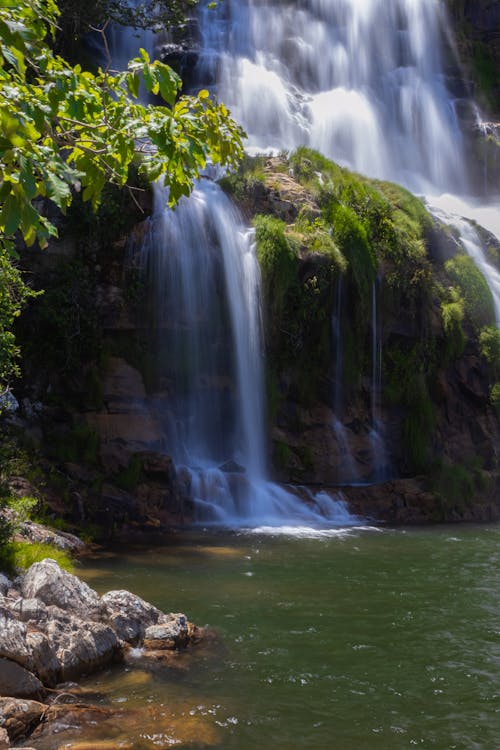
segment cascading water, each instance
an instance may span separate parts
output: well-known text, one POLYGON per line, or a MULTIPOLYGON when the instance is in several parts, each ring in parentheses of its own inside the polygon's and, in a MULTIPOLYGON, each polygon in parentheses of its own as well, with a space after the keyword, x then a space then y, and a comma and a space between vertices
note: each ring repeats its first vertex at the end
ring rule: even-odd
POLYGON ((337 475, 339 484, 353 484, 359 481, 358 473, 349 442, 348 431, 344 425, 342 420, 344 416, 343 379, 342 313, 342 291, 343 287, 342 276, 338 276, 336 288, 336 301, 332 323, 333 343, 335 355, 335 376, 333 406, 334 414, 332 427, 337 443, 337 475))
MULTIPOLYGON (((300 0, 284 5, 276 0, 229 0, 216 12, 206 8, 201 12, 202 49, 198 75, 209 83, 247 130, 250 150, 265 151, 309 145, 338 162, 367 175, 401 183, 414 192, 426 194, 431 207, 440 206, 437 216, 459 228, 463 247, 478 263, 494 295, 498 295, 498 272, 481 258, 481 242, 470 224, 453 215, 443 216, 443 191, 465 194, 471 190, 463 139, 457 111, 459 102, 452 93, 444 65, 444 56, 453 57, 444 4, 436 0, 300 0)), ((379 480, 387 476, 388 464, 380 416, 379 339, 376 328, 376 301, 374 297, 372 412, 371 446, 376 468, 373 478, 379 480)), ((483 223, 500 238, 500 212, 497 208, 479 209, 476 201, 460 201, 461 214, 481 221, 480 214, 488 218, 483 223)), ((337 417, 334 428, 338 440, 347 449, 343 427, 337 417)))
MULTIPOLYGON (((367 175, 397 181, 415 192, 437 195, 452 190, 465 194, 469 185, 461 131, 453 97, 448 88, 442 60, 447 34, 444 4, 435 0, 295 0, 284 5, 276 0, 226 0, 214 10, 205 6, 199 11, 202 46, 197 73, 201 85, 209 85, 249 133, 248 148, 260 151, 310 145, 333 159, 367 175)), ((313 518, 336 515, 332 500, 320 494, 311 510, 297 502, 293 494, 266 481, 258 308, 258 287, 252 241, 233 209, 214 184, 202 180, 192 199, 182 203, 175 213, 157 210, 147 251, 160 294, 189 321, 189 329, 177 323, 177 339, 171 332, 165 337, 172 359, 186 364, 185 374, 169 381, 174 397, 167 400, 173 406, 167 431, 177 452, 177 461, 190 466, 191 485, 202 520, 259 522, 303 515, 313 518), (221 372, 233 374, 223 388, 221 372), (198 288, 195 278, 207 285, 198 288), (245 471, 233 471, 238 463, 245 471)), ((379 468, 388 466, 377 423, 379 413, 378 342, 375 299, 372 413, 377 440, 372 445, 379 468)), ((492 208, 493 224, 499 215, 492 208)))
POLYGON ((266 479, 261 325, 260 316, 260 276, 252 231, 246 228, 234 206, 215 183, 202 177, 189 200, 183 200, 175 211, 164 210, 166 195, 161 187, 156 187, 156 206, 143 245, 143 263, 148 270, 158 333, 159 368, 169 396, 157 399, 156 408, 164 421, 167 449, 172 455, 180 472, 187 475, 198 521, 237 525, 318 522, 355 523, 357 519, 349 515, 341 499, 333 499, 324 492, 315 496, 304 491, 306 500, 266 479))
POLYGON ((372 426, 369 436, 373 457, 374 472, 372 477, 373 481, 381 481, 387 477, 388 469, 388 461, 386 453, 384 437, 384 426, 380 414, 382 390, 382 342, 379 319, 377 312, 377 285, 374 280, 372 287, 372 374, 371 397, 372 426))

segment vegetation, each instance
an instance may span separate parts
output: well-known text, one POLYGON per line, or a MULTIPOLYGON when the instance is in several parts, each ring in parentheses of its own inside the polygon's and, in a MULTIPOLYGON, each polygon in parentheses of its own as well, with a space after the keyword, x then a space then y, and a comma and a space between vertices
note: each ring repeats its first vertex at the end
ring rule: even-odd
POLYGON ((28 246, 37 242, 43 247, 58 231, 48 217, 46 198, 64 213, 77 192, 97 210, 106 183, 110 181, 120 187, 126 186, 131 166, 137 162, 140 174, 151 180, 162 179, 169 188, 169 204, 174 205, 182 195, 188 194, 197 175, 208 159, 216 163, 235 165, 242 152, 240 128, 232 121, 226 108, 211 101, 207 91, 200 91, 197 97, 179 96, 181 81, 171 69, 157 61, 151 62, 145 49, 123 72, 113 73, 108 66, 93 73, 71 65, 51 51, 50 42, 54 35, 59 11, 54 0, 5 0, 0 8, 0 111, 2 135, 0 142, 0 264, 6 271, 0 278, 0 343, 3 381, 14 372, 17 350, 11 334, 12 322, 31 293, 15 269, 16 245, 21 237, 28 246), (141 82, 147 92, 162 97, 163 106, 141 105, 138 100, 141 82))
POLYGON ((65 570, 73 570, 73 563, 68 553, 51 544, 35 543, 17 537, 23 523, 33 517, 34 512, 39 506, 38 499, 26 496, 20 497, 6 496, 8 497, 0 497, 0 569, 9 573, 14 573, 18 570, 27 568, 34 563, 49 557, 56 560, 65 570))
POLYGON ((445 270, 453 282, 459 289, 465 305, 465 309, 474 327, 478 331, 484 326, 491 326, 495 321, 494 304, 492 294, 483 275, 469 255, 459 254, 445 262, 445 270))

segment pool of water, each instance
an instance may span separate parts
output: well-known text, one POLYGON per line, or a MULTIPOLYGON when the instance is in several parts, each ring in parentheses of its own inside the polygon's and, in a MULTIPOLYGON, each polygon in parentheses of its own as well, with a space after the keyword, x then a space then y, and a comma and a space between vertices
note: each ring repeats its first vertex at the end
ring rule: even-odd
MULTIPOLYGON (((133 729, 116 728, 117 737, 131 740, 133 747, 210 746, 231 750, 269 749, 278 750, 398 750, 411 747, 498 750, 500 742, 500 526, 457 526, 407 530, 355 529, 329 532, 260 530, 234 533, 183 533, 166 540, 164 547, 119 549, 86 561, 79 574, 101 593, 112 588, 128 588, 166 611, 184 611, 196 624, 213 626, 219 635, 218 643, 183 656, 166 667, 118 667, 91 680, 104 702, 123 710, 123 715, 138 716, 133 729)), ((113 739, 108 726, 101 738, 113 739)))

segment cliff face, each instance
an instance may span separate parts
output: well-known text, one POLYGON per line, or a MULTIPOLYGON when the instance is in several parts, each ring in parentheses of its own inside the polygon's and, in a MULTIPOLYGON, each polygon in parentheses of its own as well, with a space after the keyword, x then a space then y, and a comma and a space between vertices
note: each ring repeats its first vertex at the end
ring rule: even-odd
MULTIPOLYGON (((499 469, 500 427, 495 385, 500 375, 500 337, 494 326, 491 299, 484 279, 464 253, 453 228, 438 226, 419 201, 397 185, 371 181, 349 172, 304 148, 290 158, 249 158, 239 172, 221 183, 256 229, 257 249, 262 272, 266 349, 269 462, 275 480, 314 486, 341 487, 357 513, 396 522, 496 518, 499 514, 499 469), (354 483, 372 483, 370 487, 345 487, 354 483)), ((150 529, 188 521, 193 516, 189 478, 175 468, 165 444, 164 421, 169 411, 169 386, 158 371, 158 339, 150 323, 149 296, 138 252, 147 223, 137 222, 130 239, 122 216, 134 219, 116 197, 107 201, 105 232, 97 237, 81 232, 28 259, 46 291, 24 319, 25 382, 21 410, 9 428, 21 434, 29 461, 42 468, 44 492, 56 512, 81 523, 97 524, 111 535, 117 528, 150 529)), ((234 396, 233 375, 229 370, 210 386, 234 396)), ((490 238, 490 261, 498 263, 500 247, 490 238)))
MULTIPOLYGON (((485 329, 497 340, 489 290, 465 254, 453 229, 437 225, 419 201, 395 185, 371 181, 343 170, 313 152, 301 149, 289 159, 260 159, 223 183, 255 225, 266 303, 269 423, 275 476, 282 481, 329 485, 397 480, 395 489, 385 491, 386 508, 381 512, 392 519, 412 517, 411 497, 420 497, 423 516, 467 518, 472 504, 485 502, 484 518, 494 511, 498 479, 500 437, 498 415, 489 396, 499 367, 485 351, 485 329), (388 496, 407 497, 401 515, 388 496), (473 294, 458 269, 463 268, 471 283, 474 276, 478 284, 473 294), (415 495, 414 476, 426 477, 415 495)), ((350 490, 346 495, 366 509, 377 492, 350 490)), ((499 252, 496 243, 490 238, 492 259, 499 252)))
POLYGON ((460 57, 473 84, 475 95, 483 106, 497 119, 500 115, 500 5, 494 0, 447 0, 447 4, 453 25, 460 57))

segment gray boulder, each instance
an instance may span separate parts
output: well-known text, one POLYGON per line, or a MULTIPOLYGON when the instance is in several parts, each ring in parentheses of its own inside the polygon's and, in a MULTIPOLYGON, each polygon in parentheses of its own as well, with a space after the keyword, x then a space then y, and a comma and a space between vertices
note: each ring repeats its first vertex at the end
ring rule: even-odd
POLYGON ((22 593, 25 598, 36 598, 48 605, 54 605, 65 611, 91 618, 99 616, 100 610, 99 598, 96 592, 75 576, 61 569, 53 559, 46 559, 41 562, 33 564, 29 569, 24 577, 22 584, 22 593))
POLYGON ((146 629, 144 643, 144 648, 155 650, 184 648, 189 642, 192 626, 188 621, 184 614, 172 614, 170 615, 163 615, 159 623, 151 626, 146 629))
POLYGON ((103 619, 110 624, 120 639, 134 645, 143 639, 147 628, 156 623, 162 615, 161 611, 141 598, 125 590, 113 590, 102 596, 101 603, 103 610, 103 619))

